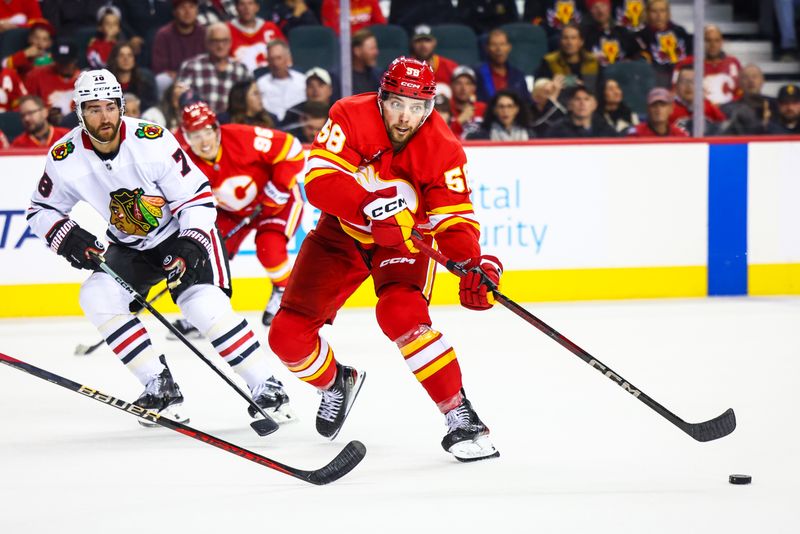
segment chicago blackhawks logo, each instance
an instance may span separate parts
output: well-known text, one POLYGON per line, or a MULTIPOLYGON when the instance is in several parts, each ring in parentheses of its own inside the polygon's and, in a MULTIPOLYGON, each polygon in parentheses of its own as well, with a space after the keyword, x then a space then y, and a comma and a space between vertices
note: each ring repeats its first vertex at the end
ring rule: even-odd
POLYGON ((162 207, 167 203, 163 197, 145 195, 140 187, 132 191, 125 189, 119 189, 111 193, 111 199, 109 207, 111 213, 110 222, 115 228, 129 235, 144 236, 159 226, 159 218, 163 217, 162 207))
POLYGON ((66 142, 61 143, 53 147, 51 154, 52 158, 56 161, 60 161, 66 158, 70 154, 74 151, 75 147, 71 140, 66 142))
POLYGON ((140 138, 153 139, 160 138, 163 134, 163 128, 157 125, 146 123, 139 123, 138 128, 135 133, 136 137, 140 138))

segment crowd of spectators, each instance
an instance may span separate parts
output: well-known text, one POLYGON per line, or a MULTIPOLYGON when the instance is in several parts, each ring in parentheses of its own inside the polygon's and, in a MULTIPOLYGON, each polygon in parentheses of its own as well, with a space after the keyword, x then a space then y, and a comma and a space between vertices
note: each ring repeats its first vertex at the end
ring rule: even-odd
MULTIPOLYGON (((669 0, 526 0, 521 17, 515 0, 392 0, 387 21, 377 0, 351 0, 351 53, 353 94, 377 90, 382 69, 378 39, 371 26, 391 23, 408 31, 408 54, 432 65, 438 86, 435 107, 459 138, 501 141, 523 141, 536 138, 572 138, 629 136, 680 137, 692 133, 695 71, 691 35, 671 19, 669 0), (437 41, 432 25, 456 21, 472 28, 481 47, 482 63, 464 66, 437 53, 437 41), (543 27, 549 49, 537 67, 526 73, 510 61, 513 43, 503 24, 522 22, 543 27), (609 66, 633 61, 649 65, 656 85, 646 96, 646 109, 632 110, 619 80, 609 73, 609 66)), ((27 28, 27 45, 2 59, 0 74, 0 112, 17 111, 23 132, 11 143, 15 146, 47 146, 78 122, 70 99, 80 64, 113 71, 126 93, 126 114, 157 122, 174 131, 180 127, 181 107, 196 100, 206 101, 222 120, 283 129, 309 143, 325 122, 329 108, 339 96, 339 73, 317 66, 304 71, 295 70, 288 33, 299 26, 324 25, 339 33, 339 0, 0 0, 0 35, 15 28, 27 28), (86 35, 87 43, 76 43, 77 35, 86 35), (80 32, 91 27, 93 35, 80 32)), ((763 95, 764 75, 756 64, 743 65, 724 51, 724 36, 715 25, 705 27, 704 90, 705 130, 708 135, 800 134, 800 86, 790 84, 781 88, 776 99, 763 95)), ((780 19, 782 56, 797 57, 794 25, 780 19)), ((779 17, 793 9, 797 0, 774 0, 779 17)), ((0 147, 10 143, 0 136, 0 147)))

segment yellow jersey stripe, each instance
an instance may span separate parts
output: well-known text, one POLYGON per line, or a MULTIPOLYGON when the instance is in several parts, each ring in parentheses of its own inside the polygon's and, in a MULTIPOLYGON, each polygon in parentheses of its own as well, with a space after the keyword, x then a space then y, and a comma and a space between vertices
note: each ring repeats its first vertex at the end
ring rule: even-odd
POLYGON ((350 172, 357 172, 357 167, 335 154, 326 150, 320 149, 315 149, 310 152, 309 157, 310 158, 317 156, 328 160, 339 165, 350 172))
POLYGON ((471 203, 466 203, 450 206, 444 206, 432 209, 428 213, 437 214, 447 214, 459 212, 473 212, 473 207, 471 203))

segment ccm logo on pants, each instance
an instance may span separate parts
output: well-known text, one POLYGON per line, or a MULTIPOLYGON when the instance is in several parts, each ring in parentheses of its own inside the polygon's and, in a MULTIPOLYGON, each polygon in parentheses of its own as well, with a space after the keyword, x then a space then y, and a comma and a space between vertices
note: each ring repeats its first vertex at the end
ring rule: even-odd
POLYGON ((394 257, 396 258, 391 258, 384 260, 380 263, 379 267, 384 267, 388 265, 406 263, 411 265, 415 263, 416 259, 412 258, 402 257, 394 257))

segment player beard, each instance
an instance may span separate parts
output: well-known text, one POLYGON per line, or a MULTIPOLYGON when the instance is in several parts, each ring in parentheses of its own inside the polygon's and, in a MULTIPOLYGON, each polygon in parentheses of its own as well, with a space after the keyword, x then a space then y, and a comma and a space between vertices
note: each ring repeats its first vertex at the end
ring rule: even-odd
POLYGON ((116 136, 121 124, 121 116, 115 125, 110 122, 104 122, 94 129, 87 126, 87 130, 90 135, 98 141, 102 143, 107 143, 112 141, 116 136))
POLYGON ((407 143, 416 130, 407 124, 401 125, 397 124, 388 128, 388 131, 390 140, 396 149, 398 149, 407 143))

